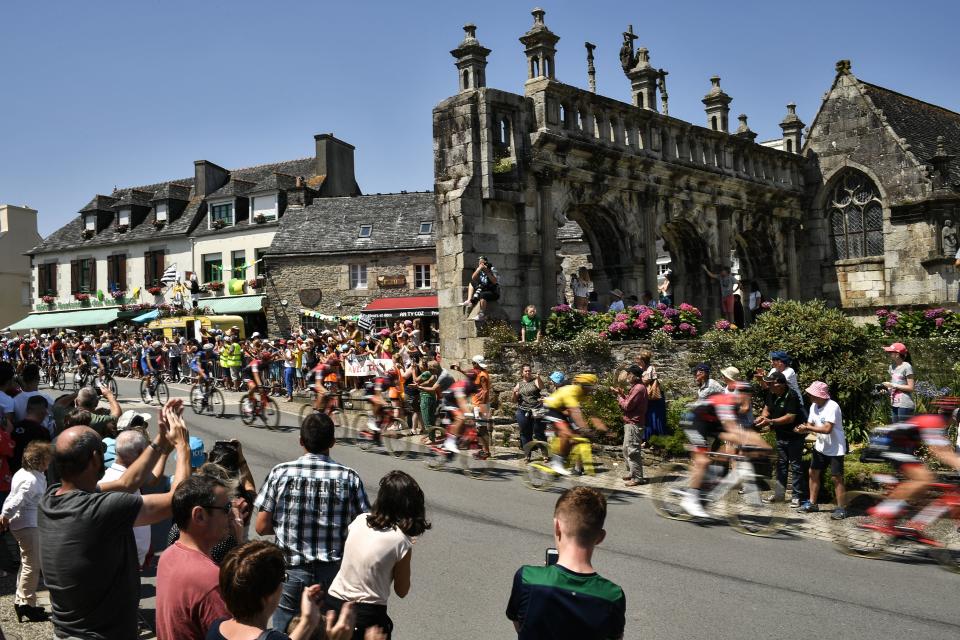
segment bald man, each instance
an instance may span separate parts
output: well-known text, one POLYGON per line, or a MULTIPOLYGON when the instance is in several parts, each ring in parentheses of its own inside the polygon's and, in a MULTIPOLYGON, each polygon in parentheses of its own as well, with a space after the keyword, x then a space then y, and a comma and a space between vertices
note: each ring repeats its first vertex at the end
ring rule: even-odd
POLYGON ((137 616, 140 589, 138 559, 133 527, 151 524, 170 517, 173 491, 190 473, 189 436, 181 416, 183 400, 171 400, 161 410, 158 435, 118 479, 97 486, 105 471, 103 443, 96 431, 86 426, 69 427, 55 441, 54 461, 62 478, 62 484, 51 486, 42 499, 39 511, 40 544, 42 551, 41 565, 52 603, 54 627, 58 638, 136 638, 138 633, 137 616), (172 450, 177 451, 177 466, 169 493, 140 496, 130 493, 150 478, 152 469, 161 455, 172 450))

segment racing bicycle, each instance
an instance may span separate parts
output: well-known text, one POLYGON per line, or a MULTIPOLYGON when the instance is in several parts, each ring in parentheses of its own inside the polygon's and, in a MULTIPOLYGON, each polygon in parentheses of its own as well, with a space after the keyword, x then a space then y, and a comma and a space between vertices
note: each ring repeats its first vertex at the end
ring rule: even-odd
POLYGON ((223 394, 219 389, 216 389, 213 379, 208 377, 191 386, 189 393, 190 402, 194 412, 197 414, 202 414, 206 412, 216 417, 223 417, 225 409, 225 402, 223 394))
POLYGON ((148 385, 146 376, 140 379, 140 396, 142 401, 150 405, 151 399, 156 400, 158 404, 162 406, 166 403, 170 396, 169 389, 165 380, 165 374, 159 370, 155 370, 150 376, 150 381, 148 385))
POLYGON ((443 446, 446 434, 452 421, 450 409, 446 408, 441 410, 441 426, 429 428, 426 436, 429 446, 427 461, 428 468, 438 470, 447 466, 455 457, 459 459, 462 471, 465 476, 472 478, 478 478, 486 474, 490 466, 489 459, 483 450, 480 439, 479 428, 486 427, 488 431, 493 420, 466 416, 462 429, 457 439, 458 454, 446 450, 443 446))
MULTIPOLYGON (((767 449, 745 446, 736 454, 717 452, 707 454, 713 462, 709 465, 702 489, 704 508, 711 518, 721 519, 725 518, 734 529, 744 534, 758 536, 772 536, 782 530, 786 522, 785 518, 777 514, 773 506, 763 502, 757 476, 751 459, 767 449)), ((687 494, 691 472, 689 465, 677 463, 670 466, 662 476, 653 491, 653 505, 658 514, 666 518, 684 521, 695 520, 681 506, 681 502, 687 494)))
POLYGON ((271 388, 267 386, 260 386, 251 399, 246 393, 240 400, 239 404, 241 421, 248 426, 252 425, 258 420, 262 422, 265 427, 272 430, 277 428, 279 424, 280 411, 276 402, 269 396, 271 388))

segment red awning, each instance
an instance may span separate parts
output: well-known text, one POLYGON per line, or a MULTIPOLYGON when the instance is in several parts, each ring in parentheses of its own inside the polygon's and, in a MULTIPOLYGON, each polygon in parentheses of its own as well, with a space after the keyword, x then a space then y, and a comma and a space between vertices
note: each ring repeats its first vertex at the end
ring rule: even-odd
POLYGON ((363 312, 388 311, 396 311, 420 309, 429 310, 438 308, 438 296, 412 296, 410 297, 387 297, 374 300, 364 307, 363 312))

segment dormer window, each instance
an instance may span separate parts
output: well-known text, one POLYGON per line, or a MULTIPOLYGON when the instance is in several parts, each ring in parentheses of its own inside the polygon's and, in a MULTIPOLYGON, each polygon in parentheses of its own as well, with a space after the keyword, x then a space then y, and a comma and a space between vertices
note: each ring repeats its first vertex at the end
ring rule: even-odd
POLYGON ((94 212, 93 214, 86 214, 84 218, 84 226, 85 230, 95 232, 97 228, 97 216, 94 212))
POLYGON ((168 207, 167 203, 157 203, 155 211, 155 218, 157 222, 166 222, 168 218, 168 207))
POLYGON ((260 223, 278 220, 278 198, 277 194, 268 194, 266 195, 259 195, 252 198, 252 210, 251 223, 260 223))
POLYGON ((118 213, 118 221, 117 223, 119 227, 129 227, 131 223, 131 209, 121 209, 118 213))
POLYGON ((432 233, 432 222, 421 222, 419 228, 418 235, 428 235, 432 233))
POLYGON ((372 231, 372 225, 361 225, 359 231, 358 238, 370 238, 372 231))
POLYGON ((234 225, 234 207, 232 202, 225 203, 213 204, 210 206, 209 223, 210 228, 220 228, 234 225))

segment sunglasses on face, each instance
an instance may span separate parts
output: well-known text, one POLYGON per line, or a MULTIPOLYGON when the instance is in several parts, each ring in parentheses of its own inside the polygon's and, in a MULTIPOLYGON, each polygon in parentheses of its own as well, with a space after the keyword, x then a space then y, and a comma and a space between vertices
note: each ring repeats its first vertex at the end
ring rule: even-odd
POLYGON ((229 514, 233 505, 229 502, 222 505, 203 505, 203 508, 214 511, 220 511, 225 514, 229 514))

